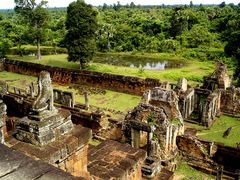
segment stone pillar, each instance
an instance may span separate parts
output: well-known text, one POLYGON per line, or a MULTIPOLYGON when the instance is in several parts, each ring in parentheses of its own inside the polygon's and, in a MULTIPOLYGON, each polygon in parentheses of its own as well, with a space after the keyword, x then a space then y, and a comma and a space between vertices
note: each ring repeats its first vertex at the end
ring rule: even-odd
POLYGON ((29 93, 32 99, 33 97, 34 99, 34 89, 32 85, 30 85, 29 88, 29 93))
POLYGON ((172 138, 173 132, 172 134, 173 128, 172 129, 173 125, 170 125, 169 134, 170 132, 169 137, 169 151, 173 150, 172 149, 172 138))
POLYGON ((132 147, 139 148, 140 146, 140 131, 136 130, 132 128, 131 131, 131 140, 132 144, 131 142, 132 146, 132 147))
POLYGON ((173 131, 174 129, 173 138, 173 150, 177 149, 176 148, 176 139, 178 132, 178 127, 177 129, 174 125, 173 131))
POLYGON ((149 90, 147 96, 146 104, 147 103, 148 105, 151 98, 151 90, 149 90))
POLYGON ((88 92, 86 91, 84 91, 84 95, 85 103, 86 108, 89 109, 89 103, 88 92))
POLYGON ((5 121, 5 117, 7 108, 5 104, 4 104, 2 100, 0 100, 0 142, 1 144, 5 144, 5 141, 3 128, 6 126, 5 121))
POLYGON ((209 156, 211 156, 214 143, 215 142, 211 142, 209 145, 209 156))
POLYGON ((169 137, 169 125, 166 129, 166 140, 165 151, 167 152, 168 151, 169 137))

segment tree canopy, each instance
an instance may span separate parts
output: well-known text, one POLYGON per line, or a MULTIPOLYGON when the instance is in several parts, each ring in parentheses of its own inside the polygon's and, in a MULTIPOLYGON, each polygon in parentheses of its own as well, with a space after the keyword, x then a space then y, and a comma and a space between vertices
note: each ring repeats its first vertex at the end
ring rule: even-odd
POLYGON ((32 41, 36 42, 37 46, 37 59, 40 60, 41 58, 40 44, 46 40, 46 29, 50 18, 49 13, 44 7, 47 5, 47 1, 42 0, 38 5, 35 0, 15 0, 16 5, 15 10, 18 13, 23 17, 23 22, 27 23, 28 33, 28 37, 32 39, 32 41))
POLYGON ((73 2, 68 6, 67 10, 66 27, 67 33, 65 39, 65 45, 68 51, 68 60, 71 61, 79 61, 80 63, 80 69, 84 67, 85 63, 92 59, 94 52, 96 48, 96 43, 95 43, 97 27, 98 27, 97 22, 97 11, 93 9, 94 8, 90 5, 86 4, 83 0, 78 0, 75 2, 73 2))

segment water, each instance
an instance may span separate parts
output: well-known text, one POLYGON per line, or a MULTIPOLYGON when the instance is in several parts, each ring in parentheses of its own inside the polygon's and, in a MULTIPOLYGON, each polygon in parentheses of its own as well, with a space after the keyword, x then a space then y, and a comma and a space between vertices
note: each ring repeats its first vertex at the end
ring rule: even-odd
POLYGON ((117 57, 111 56, 107 57, 101 56, 101 57, 99 56, 94 58, 93 62, 97 63, 108 64, 118 66, 122 66, 136 68, 141 68, 149 70, 162 70, 174 68, 180 68, 184 66, 185 64, 181 61, 172 61, 162 60, 147 58, 143 57, 145 58, 137 57, 138 58, 121 57, 117 57))

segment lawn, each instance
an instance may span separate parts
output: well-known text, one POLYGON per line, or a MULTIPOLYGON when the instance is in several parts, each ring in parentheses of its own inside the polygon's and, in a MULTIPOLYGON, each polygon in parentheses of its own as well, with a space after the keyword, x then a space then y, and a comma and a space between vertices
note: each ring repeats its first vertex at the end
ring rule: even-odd
MULTIPOLYGON (((89 63, 88 70, 100 72, 105 73, 117 74, 122 75, 135 76, 145 78, 155 78, 164 81, 176 82, 179 78, 184 77, 191 83, 195 84, 199 82, 202 82, 203 76, 208 75, 213 72, 214 68, 214 62, 210 61, 205 61, 201 62, 193 59, 192 60, 188 60, 181 57, 175 56, 174 54, 159 53, 155 54, 148 54, 152 58, 156 58, 170 60, 168 61, 175 60, 180 60, 185 61, 185 66, 181 68, 176 68, 159 71, 155 70, 142 70, 138 68, 134 68, 119 66, 115 66, 107 64, 95 63, 89 63)), ((31 56, 26 56, 22 57, 14 55, 9 55, 8 58, 18 60, 29 62, 37 63, 51 66, 67 68, 76 69, 80 68, 78 63, 76 63, 67 61, 67 54, 60 54, 58 55, 50 55, 42 56, 42 60, 38 61, 35 57, 31 56)), ((134 58, 134 55, 126 55, 129 57, 134 58)), ((147 57, 147 54, 143 54, 142 57, 147 57)), ((99 54, 98 58, 102 56, 104 54, 99 54)), ((137 58, 141 55, 136 55, 137 58)))
POLYGON ((178 180, 191 180, 189 179, 198 180, 213 180, 216 178, 214 177, 209 175, 196 170, 197 169, 195 169, 190 166, 185 162, 181 162, 177 168, 175 172, 173 180, 175 179, 178 180))
POLYGON ((240 120, 236 118, 223 115, 218 119, 216 121, 210 129, 202 130, 197 133, 197 136, 203 139, 209 140, 217 142, 223 143, 228 146, 236 147, 236 143, 240 142, 240 120), (223 135, 223 133, 230 127, 232 127, 232 131, 230 133, 228 137, 224 138, 223 135))
MULTIPOLYGON (((122 112, 126 112, 131 109, 138 105, 141 99, 141 97, 123 93, 121 93, 113 91, 97 89, 93 87, 89 87, 85 86, 86 87, 81 87, 81 89, 85 89, 92 88, 96 91, 99 91, 103 93, 97 93, 99 92, 89 94, 89 101, 90 105, 91 105, 103 108, 112 109, 122 112)), ((14 73, 7 72, 3 71, 5 72, 0 72, 0 80, 5 80, 10 86, 11 90, 11 86, 15 86, 19 88, 27 90, 28 86, 32 81, 37 82, 37 78, 35 77, 28 76, 14 73)), ((83 92, 79 92, 79 88, 74 88, 67 86, 61 86, 57 84, 53 83, 54 88, 59 89, 65 91, 73 92, 75 96, 76 102, 80 103, 84 103, 84 100, 83 95, 80 94, 83 92)))

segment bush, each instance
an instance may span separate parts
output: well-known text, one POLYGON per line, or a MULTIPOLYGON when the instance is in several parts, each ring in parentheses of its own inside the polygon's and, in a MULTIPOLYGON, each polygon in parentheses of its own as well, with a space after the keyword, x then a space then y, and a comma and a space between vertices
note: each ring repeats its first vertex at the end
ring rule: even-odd
POLYGON ((174 52, 178 50, 180 46, 179 42, 175 40, 171 39, 166 39, 168 40, 164 40, 160 42, 160 45, 158 49, 159 52, 174 52))

